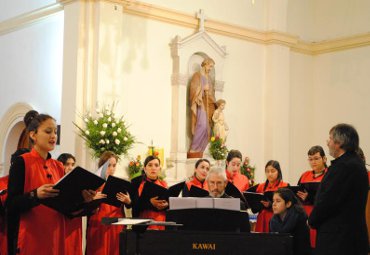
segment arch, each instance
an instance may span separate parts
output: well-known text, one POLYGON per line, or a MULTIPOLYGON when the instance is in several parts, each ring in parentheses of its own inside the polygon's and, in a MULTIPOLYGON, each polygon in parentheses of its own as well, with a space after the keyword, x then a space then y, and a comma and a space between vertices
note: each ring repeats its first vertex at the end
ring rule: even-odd
POLYGON ((0 121, 0 134, 5 134, 0 137, 0 176, 7 174, 9 169, 9 162, 11 154, 16 150, 17 145, 19 137, 22 131, 24 126, 23 121, 24 116, 28 111, 33 109, 29 104, 25 103, 16 103, 8 109, 8 110, 4 115, 0 121))

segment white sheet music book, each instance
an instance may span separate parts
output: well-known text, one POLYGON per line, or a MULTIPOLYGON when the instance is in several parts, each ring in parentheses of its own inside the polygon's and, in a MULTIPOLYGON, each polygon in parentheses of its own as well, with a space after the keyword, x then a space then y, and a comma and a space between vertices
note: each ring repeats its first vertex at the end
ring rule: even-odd
POLYGON ((196 208, 214 208, 214 205, 213 198, 207 198, 203 197, 205 198, 197 198, 196 201, 196 208))
POLYGON ((169 200, 169 209, 171 210, 190 209, 196 208, 196 199, 198 198, 192 197, 170 197, 169 200))
POLYGON ((143 223, 147 223, 152 221, 152 219, 139 219, 125 218, 121 218, 116 222, 111 224, 114 225, 134 225, 143 223))
POLYGON ((213 203, 214 201, 214 208, 217 209, 223 209, 227 210, 240 211, 240 198, 214 198, 213 203))

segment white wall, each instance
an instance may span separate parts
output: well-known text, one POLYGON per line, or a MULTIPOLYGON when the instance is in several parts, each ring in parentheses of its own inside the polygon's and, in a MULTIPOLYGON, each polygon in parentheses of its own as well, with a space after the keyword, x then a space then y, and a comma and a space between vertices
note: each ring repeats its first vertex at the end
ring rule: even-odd
POLYGON ((32 25, 16 31, 0 36, 0 53, 1 59, 0 64, 1 90, 0 99, 1 103, 0 112, 0 120, 11 106, 19 102, 26 102, 39 112, 52 115, 59 124, 60 118, 62 61, 63 49, 62 45, 63 39, 63 11, 32 25))
POLYGON ((359 34, 368 33, 370 28, 370 15, 368 15, 370 8, 370 1, 366 0, 324 0, 326 1, 318 0, 315 1, 313 25, 315 31, 313 40, 315 41, 339 38, 359 34))
POLYGON ((56 2, 56 0, 34 0, 30 1, 26 0, 0 0, 0 22, 17 16, 26 13, 40 8, 56 2))
POLYGON ((0 54, 3 61, 0 61, 1 93, 1 100, 3 107, 0 108, 0 117, 13 104, 17 102, 27 102, 37 110, 52 115, 58 120, 60 116, 61 93, 62 55, 63 17, 63 13, 59 13, 41 22, 29 27, 4 35, 0 37, 0 54))
POLYGON ((291 118, 290 123, 290 149, 289 156, 290 154, 289 174, 291 183, 295 184, 298 180, 303 171, 308 170, 309 166, 307 160, 307 153, 310 147, 316 145, 320 145, 326 150, 325 141, 318 141, 313 138, 314 124, 314 107, 313 98, 314 94, 313 87, 313 61, 314 57, 291 52, 290 61, 290 84, 291 94, 290 101, 291 105, 290 110, 290 114, 291 118))
POLYGON ((360 137, 360 145, 368 159, 370 158, 370 124, 368 115, 370 111, 370 102, 369 98, 370 92, 370 74, 369 70, 370 62, 370 47, 364 47, 355 49, 321 55, 316 57, 314 63, 314 98, 313 103, 314 107, 313 116, 313 137, 314 141, 326 141, 328 138, 328 133, 331 127, 339 123, 349 123, 354 125, 358 130, 360 137))
POLYGON ((296 1, 288 1, 287 21, 287 33, 294 35, 299 36, 300 39, 307 41, 313 41, 315 38, 316 27, 314 25, 315 1, 309 0, 304 0, 296 1))

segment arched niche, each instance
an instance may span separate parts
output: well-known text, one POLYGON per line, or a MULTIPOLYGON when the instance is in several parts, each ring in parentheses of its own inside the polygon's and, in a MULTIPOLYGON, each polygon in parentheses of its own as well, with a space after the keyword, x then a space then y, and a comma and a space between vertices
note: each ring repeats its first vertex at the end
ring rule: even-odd
POLYGON ((0 134, 2 134, 0 137, 0 177, 8 174, 10 164, 10 160, 11 154, 16 151, 19 138, 24 128, 23 117, 28 111, 33 109, 31 106, 25 103, 17 103, 10 107, 4 115, 0 121, 0 134))
POLYGON ((214 81, 216 99, 221 97, 224 88, 223 73, 223 67, 227 53, 225 47, 219 45, 204 31, 200 31, 192 35, 183 39, 177 36, 171 41, 171 55, 173 60, 172 83, 172 111, 171 144, 170 158, 167 165, 169 169, 166 174, 168 179, 179 180, 191 175, 194 167, 195 159, 187 159, 187 152, 189 148, 191 136, 190 131, 190 116, 188 95, 189 93, 189 83, 194 73, 199 70, 201 64, 205 58, 212 58, 215 62, 214 70, 210 73, 214 81))

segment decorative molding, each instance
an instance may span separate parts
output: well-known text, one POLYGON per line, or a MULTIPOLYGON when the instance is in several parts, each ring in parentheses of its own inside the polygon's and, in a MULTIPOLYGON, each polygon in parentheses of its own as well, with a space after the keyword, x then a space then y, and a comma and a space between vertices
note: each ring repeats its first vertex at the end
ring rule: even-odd
POLYGON ((356 35, 351 36, 334 39, 335 40, 322 41, 318 43, 311 43, 313 55, 317 55, 331 52, 340 51, 356 48, 362 47, 370 45, 370 33, 366 33, 362 34, 356 35))
POLYGON ((171 78, 171 82, 173 86, 187 86, 188 80, 188 79, 187 75, 178 73, 173 73, 171 78))
POLYGON ((23 28, 25 27, 39 22, 45 18, 49 16, 57 13, 61 11, 63 11, 63 5, 59 3, 55 3, 50 5, 49 5, 30 12, 20 15, 2 22, 0 22, 0 36, 23 28))
MULTIPOLYGON (((205 31, 243 40, 263 44, 276 44, 288 47, 295 52, 310 55, 317 55, 332 52, 362 47, 370 45, 370 33, 366 33, 318 42, 309 42, 300 40, 298 36, 291 35, 286 33, 275 31, 261 31, 210 19, 206 19, 204 23, 205 31)), ((102 1, 122 5, 124 13, 141 17, 160 21, 189 28, 197 29, 199 21, 195 14, 193 15, 166 8, 134 0, 60 0, 54 4, 49 5, 28 13, 0 22, 0 36, 36 23, 45 18, 62 10, 65 5, 80 1, 85 2, 97 2, 102 1)))
POLYGON ((17 103, 9 107, 9 108, 0 121, 0 134, 2 134, 0 137, 0 161, 2 165, 0 170, 0 174, 5 161, 4 157, 5 157, 4 153, 6 144, 5 144, 9 134, 9 131, 13 128, 16 123, 14 122, 20 119, 23 121, 23 117, 28 111, 33 109, 29 104, 25 103, 17 103))

